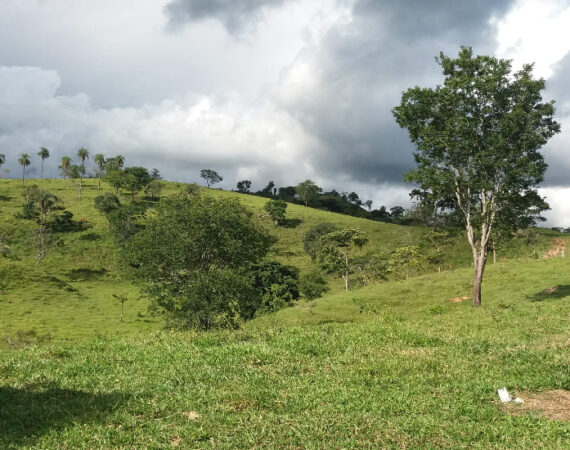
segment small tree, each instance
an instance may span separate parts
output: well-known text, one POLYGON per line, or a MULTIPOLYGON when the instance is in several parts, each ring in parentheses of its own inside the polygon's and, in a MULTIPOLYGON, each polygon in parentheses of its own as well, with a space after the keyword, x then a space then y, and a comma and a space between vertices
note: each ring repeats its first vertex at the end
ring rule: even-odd
POLYGON ((264 208, 273 222, 276 227, 279 223, 285 220, 286 211, 287 207, 287 203, 282 200, 270 200, 265 204, 264 208))
POLYGON ((397 223, 401 221, 405 212, 404 208, 400 206, 395 206, 391 208, 390 209, 390 215, 393 221, 397 223))
POLYGON ((144 191, 146 197, 155 200, 159 199, 162 191, 163 186, 161 182, 157 180, 153 179, 149 184, 145 186, 144 191))
POLYGON ((104 171, 105 163, 105 158, 103 154, 99 153, 94 156, 94 161, 97 167, 98 185, 98 190, 102 189, 101 188, 101 177, 104 171))
POLYGON ((43 179, 43 172, 44 162, 50 155, 49 151, 48 149, 44 147, 40 147, 40 152, 39 150, 38 154, 41 158, 41 174, 40 178, 43 179))
POLYGON ((0 167, 4 164, 6 160, 6 156, 4 154, 0 154, 0 167))
POLYGON ((252 182, 249 180, 240 180, 242 181, 238 181, 236 187, 237 187, 237 191, 241 193, 250 193, 250 190, 252 182))
POLYGON ((123 322, 124 312, 124 305, 128 300, 128 296, 126 293, 122 292, 123 293, 116 294, 112 294, 113 298, 121 305, 121 310, 120 321, 123 322))
POLYGON ((118 195, 120 190, 124 185, 124 174, 122 170, 117 169, 107 170, 107 171, 104 177, 104 180, 111 185, 114 189, 115 194, 118 195))
POLYGON ((387 268, 389 273, 394 273, 399 279, 408 279, 411 271, 413 269, 420 265, 420 260, 419 247, 415 245, 409 245, 400 247, 391 252, 387 268))
POLYGON ((324 276, 318 271, 314 271, 302 275, 299 280, 299 289, 301 294, 308 300, 313 300, 322 296, 328 289, 327 282, 324 276))
POLYGON ((303 244, 305 252, 309 254, 314 262, 315 258, 316 259, 323 245, 323 240, 322 242, 321 237, 332 232, 337 231, 337 227, 333 223, 323 222, 316 225, 309 230, 304 237, 303 244))
POLYGON ((36 190, 33 195, 32 200, 39 210, 39 226, 36 232, 36 263, 38 266, 45 257, 49 243, 50 229, 47 220, 50 213, 56 209, 62 209, 60 200, 54 195, 46 191, 40 190, 36 190))
POLYGON ((117 155, 117 156, 109 158, 105 161, 105 170, 108 171, 117 170, 121 170, 123 167, 125 163, 125 157, 121 155, 117 155))
POLYGON ((61 158, 61 164, 59 168, 66 181, 69 176, 70 174, 70 169, 72 161, 72 160, 69 156, 65 156, 61 158))
POLYGON ((22 166, 22 186, 24 186, 25 173, 26 167, 28 167, 31 163, 30 156, 26 153, 22 153, 18 159, 18 164, 22 166))
POLYGON ((122 184, 124 188, 131 192, 133 199, 137 193, 151 182, 151 178, 149 174, 147 169, 143 167, 127 167, 122 171, 123 177, 123 182, 122 184))
POLYGON ((487 258, 487 246, 496 221, 516 204, 532 205, 538 197, 535 188, 543 179, 546 165, 539 151, 553 135, 560 131, 560 125, 554 120, 554 102, 543 102, 541 92, 546 85, 543 79, 533 79, 531 65, 525 65, 520 71, 512 73, 510 61, 487 56, 474 56, 471 48, 463 47, 455 59, 441 54, 437 61, 443 69, 444 83, 436 88, 415 87, 403 93, 400 105, 392 110, 400 127, 407 129, 411 140, 417 147, 415 158, 418 167, 406 175, 405 180, 416 183, 421 187, 415 192, 433 199, 436 206, 455 209, 461 212, 472 252, 474 269, 473 306, 481 306, 481 286, 487 258))
POLYGON ((79 191, 79 198, 81 198, 82 190, 82 183, 85 172, 85 161, 89 158, 90 154, 88 150, 86 148, 82 147, 77 151, 77 155, 81 162, 80 180, 79 191))
POLYGON ((94 208, 101 212, 107 216, 113 211, 119 208, 121 205, 119 198, 115 195, 109 193, 105 193, 105 194, 95 197, 94 202, 94 208))
POLYGON ((151 180, 158 181, 162 179, 159 169, 155 168, 153 168, 150 173, 151 180))
POLYGON ((202 169, 200 172, 200 176, 205 180, 208 188, 214 184, 218 183, 222 181, 223 181, 223 177, 215 171, 211 169, 202 169))
POLYGON ((319 251, 319 261, 322 268, 329 273, 339 274, 344 280, 346 292, 349 290, 349 278, 351 271, 351 260, 354 255, 355 250, 363 247, 368 241, 366 233, 361 230, 353 228, 348 228, 333 232, 321 237, 322 245, 319 251))
POLYGON ((296 188, 296 192, 299 198, 307 208, 309 202, 310 202, 317 198, 318 194, 322 192, 322 189, 318 186, 311 180, 307 179, 306 181, 300 183, 296 188))

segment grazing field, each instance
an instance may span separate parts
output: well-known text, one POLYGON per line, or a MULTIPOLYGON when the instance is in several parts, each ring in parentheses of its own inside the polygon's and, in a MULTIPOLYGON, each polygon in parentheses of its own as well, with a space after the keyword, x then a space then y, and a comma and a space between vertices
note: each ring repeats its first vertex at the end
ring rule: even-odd
POLYGON ((67 343, 3 352, 0 358, 2 408, 0 414, 0 447, 34 446, 40 448, 102 447, 261 448, 290 447, 500 447, 505 448, 536 447, 567 448, 570 444, 570 422, 545 418, 538 409, 514 415, 500 406, 495 390, 504 386, 520 397, 557 389, 570 389, 570 263, 567 257, 523 263, 502 263, 488 268, 482 308, 472 309, 468 301, 453 303, 448 300, 468 293, 471 271, 465 269, 447 273, 426 275, 403 282, 391 282, 325 298, 255 320, 238 332, 153 332, 125 338, 103 337, 76 344, 67 343))
MULTIPOLYGON (((147 312, 147 304, 129 280, 128 268, 122 267, 105 218, 93 208, 93 199, 98 193, 96 180, 88 180, 81 201, 63 180, 34 181, 60 197, 76 219, 87 219, 81 229, 58 234, 59 243, 38 266, 35 262, 34 222, 14 218, 23 203, 19 181, 0 179, 0 237, 11 248, 0 264, 0 448, 249 448, 457 447, 501 448, 570 448, 570 422, 548 418, 536 397, 554 390, 553 403, 570 389, 570 257, 539 258, 559 234, 537 229, 538 238, 516 240, 499 253, 499 263, 488 265, 483 284, 483 308, 473 309, 469 301, 472 277, 468 250, 459 236, 445 249, 452 268, 437 274, 435 267, 424 267, 408 280, 391 280, 344 292, 340 280, 329 279, 331 291, 321 298, 254 319, 237 331, 181 332, 163 330, 162 319, 147 312), (512 395, 533 400, 522 406, 502 407, 495 390, 506 386, 512 395), (124 321, 120 320, 121 306, 112 294, 127 294, 124 321)), ((423 229, 375 222, 289 205, 288 219, 304 220, 306 229, 322 221, 363 228, 372 241, 366 251, 384 253, 412 241, 422 245, 423 229)), ((302 249, 303 224, 277 228, 267 221, 265 226, 278 238, 270 256, 309 272, 314 265, 302 249)), ((265 199, 240 194, 240 201, 261 217, 265 199)), ((186 188, 184 184, 166 183, 163 196, 186 188)), ((238 196, 225 191, 211 191, 211 195, 238 196)))

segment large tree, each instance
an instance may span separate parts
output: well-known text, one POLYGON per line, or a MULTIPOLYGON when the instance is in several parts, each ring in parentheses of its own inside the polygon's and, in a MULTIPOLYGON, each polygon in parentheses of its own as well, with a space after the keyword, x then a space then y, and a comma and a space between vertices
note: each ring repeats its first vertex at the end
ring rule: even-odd
POLYGON ((223 327, 235 327, 250 308, 253 297, 259 294, 254 290, 252 266, 260 261, 269 249, 270 238, 260 225, 254 222, 251 213, 233 199, 216 199, 198 195, 179 194, 162 200, 157 207, 155 212, 145 223, 144 229, 134 236, 126 246, 125 252, 131 264, 137 267, 135 276, 142 284, 145 292, 159 308, 165 312, 168 318, 181 325, 200 328, 223 327))
POLYGON ((44 147, 40 147, 40 152, 39 150, 38 154, 41 158, 41 165, 40 178, 43 179, 43 172, 44 162, 50 155, 49 151, 48 149, 44 147))
POLYGON ((22 153, 18 159, 18 165, 19 163, 22 167, 22 186, 24 186, 25 173, 26 167, 28 167, 31 163, 30 156, 26 153, 22 153))
POLYGON ((526 65, 519 71, 513 73, 510 61, 488 56, 474 56, 471 48, 463 47, 456 59, 441 54, 436 60, 443 70, 444 84, 433 88, 412 88, 403 93, 400 105, 392 109, 397 123, 408 131, 411 140, 417 147, 415 158, 417 168, 406 175, 405 180, 420 185, 412 194, 439 207, 459 210, 467 232, 467 238, 472 250, 474 269, 473 306, 481 305, 481 285, 487 257, 487 247, 495 223, 515 209, 519 214, 532 215, 541 200, 534 189, 542 180, 547 166, 539 150, 561 128, 554 118, 554 102, 543 102, 541 92, 545 86, 544 79, 535 79, 532 74, 532 65, 526 65))

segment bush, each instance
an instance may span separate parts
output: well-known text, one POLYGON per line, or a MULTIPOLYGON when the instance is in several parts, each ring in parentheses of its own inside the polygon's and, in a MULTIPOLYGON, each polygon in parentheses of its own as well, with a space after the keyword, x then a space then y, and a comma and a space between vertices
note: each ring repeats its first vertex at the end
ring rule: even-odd
POLYGON ((269 200, 264 206, 265 211, 267 212, 269 216, 276 226, 281 222, 285 220, 286 211, 287 207, 287 203, 282 200, 269 200))
POLYGON ((98 196, 94 199, 94 207, 99 211, 107 216, 113 211, 119 208, 121 204, 119 199, 115 194, 106 193, 105 194, 98 196))
POLYGON ((318 224, 310 229, 306 234, 304 240, 304 250, 310 255, 313 260, 315 260, 319 252, 322 247, 322 242, 320 238, 325 235, 337 230, 337 228, 334 224, 326 222, 318 224))
POLYGON ((308 300, 313 300, 322 296, 328 289, 327 282, 321 273, 317 271, 314 271, 307 274, 301 275, 299 282, 299 288, 302 295, 308 300))
POLYGON ((253 266, 255 295, 244 307, 242 312, 245 318, 251 318, 257 315, 275 311, 291 305, 292 301, 299 298, 299 291, 298 280, 299 276, 297 268, 289 266, 273 261, 268 261, 253 266))

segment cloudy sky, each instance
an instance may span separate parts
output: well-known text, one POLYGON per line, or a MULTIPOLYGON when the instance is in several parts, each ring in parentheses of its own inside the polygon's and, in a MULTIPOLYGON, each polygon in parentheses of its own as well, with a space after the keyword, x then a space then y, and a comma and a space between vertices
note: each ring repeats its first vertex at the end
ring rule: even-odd
POLYGON ((472 46, 476 54, 492 54, 513 60, 515 66, 534 61, 536 74, 548 80, 545 98, 557 100, 557 117, 564 130, 543 149, 550 167, 541 191, 552 206, 548 224, 570 226, 570 88, 570 0, 118 0, 0 0, 0 152, 8 157, 2 176, 20 176, 16 158, 23 151, 34 156, 29 176, 39 176, 39 146, 49 147, 52 156, 46 161, 46 173, 55 177, 60 158, 82 147, 107 156, 125 155, 127 164, 158 168, 167 180, 199 181, 199 169, 212 167, 224 176, 223 188, 232 189, 239 179, 251 179, 258 190, 273 179, 278 186, 291 185, 310 177, 325 188, 358 192, 363 199, 372 199, 375 206, 409 205, 409 186, 402 184, 402 175, 412 167, 412 147, 405 132, 397 126, 389 110, 399 102, 401 92, 414 85, 433 86, 443 78, 433 58, 441 52, 454 56, 462 45, 472 46))

